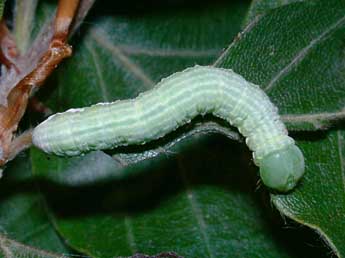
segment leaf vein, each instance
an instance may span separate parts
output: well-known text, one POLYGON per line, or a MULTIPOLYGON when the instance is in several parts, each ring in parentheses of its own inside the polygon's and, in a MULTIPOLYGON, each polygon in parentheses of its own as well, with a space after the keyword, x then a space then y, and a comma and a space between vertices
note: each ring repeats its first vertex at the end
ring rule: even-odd
POLYGON ((114 57, 118 60, 135 76, 140 79, 143 83, 151 88, 155 84, 153 80, 145 73, 140 66, 136 64, 117 47, 110 42, 105 36, 94 30, 93 31, 92 29, 91 34, 93 38, 98 44, 106 49, 111 52, 112 56, 114 57))
POLYGON ((274 76, 264 89, 266 92, 272 89, 280 79, 284 77, 287 73, 291 71, 293 67, 299 64, 315 45, 320 42, 328 38, 328 37, 331 33, 342 25, 345 20, 345 16, 344 16, 338 20, 334 23, 327 27, 325 31, 324 31, 317 37, 310 41, 308 45, 299 51, 296 56, 292 59, 290 63, 289 63, 274 76))
POLYGON ((199 230, 203 239, 204 240, 206 249, 209 257, 212 258, 214 257, 211 246, 210 241, 206 232, 207 225, 206 224, 205 220, 203 219, 202 212, 199 207, 196 200, 195 200, 193 192, 190 188, 190 186, 187 178, 184 172, 184 171, 181 158, 178 158, 178 161, 180 173, 181 176, 186 189, 187 199, 189 202, 191 206, 191 210, 193 214, 196 219, 199 226, 199 230))
POLYGON ((159 49, 145 48, 141 48, 134 46, 117 45, 116 47, 117 47, 123 51, 124 53, 132 55, 145 55, 149 56, 170 57, 211 57, 215 56, 219 53, 219 49, 200 50, 184 49, 159 49))
POLYGON ((125 217, 124 222, 127 235, 127 238, 131 251, 133 254, 137 252, 136 247, 135 237, 134 237, 132 225, 130 219, 131 218, 125 217))
POLYGON ((213 66, 218 67, 220 67, 219 66, 223 60, 224 59, 229 55, 229 53, 233 46, 235 46, 239 40, 244 37, 246 33, 250 32, 261 19, 262 17, 262 15, 257 15, 244 29, 244 30, 237 35, 233 41, 229 46, 217 59, 213 64, 213 66))
POLYGON ((281 118, 283 122, 294 123, 298 123, 305 122, 313 124, 316 128, 320 128, 320 122, 330 121, 334 121, 336 120, 345 118, 345 108, 344 108, 337 112, 324 112, 320 113, 304 114, 292 114, 282 115, 281 118))
POLYGON ((103 100, 105 101, 109 101, 109 95, 107 90, 106 85, 104 81, 103 74, 101 70, 100 64, 98 60, 99 60, 99 57, 96 52, 94 48, 87 42, 85 44, 86 48, 90 53, 92 57, 93 62, 95 67, 96 73, 99 83, 100 88, 102 93, 103 100))
POLYGON ((32 239, 33 237, 34 236, 42 232, 50 226, 50 223, 45 223, 41 225, 34 230, 31 231, 24 235, 19 239, 18 240, 22 241, 20 242, 24 242, 28 239, 32 239))
POLYGON ((17 215, 13 215, 7 220, 7 224, 8 226, 15 225, 24 217, 26 217, 30 210, 37 206, 40 206, 41 204, 40 199, 36 198, 38 199, 35 199, 19 213, 15 214, 17 215))
POLYGON ((345 192, 345 161, 343 157, 343 148, 344 140, 339 130, 337 133, 338 145, 339 157, 340 163, 340 167, 342 180, 342 184, 344 192, 345 192))

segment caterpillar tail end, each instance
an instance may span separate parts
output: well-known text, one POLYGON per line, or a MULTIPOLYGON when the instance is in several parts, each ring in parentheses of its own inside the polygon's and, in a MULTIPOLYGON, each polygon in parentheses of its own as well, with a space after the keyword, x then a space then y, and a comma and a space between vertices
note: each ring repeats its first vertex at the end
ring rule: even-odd
POLYGON ((262 158, 260 162, 260 176, 264 184, 270 188, 276 190, 280 192, 287 192, 293 189, 304 174, 305 168, 304 158, 302 153, 300 149, 295 145, 290 145, 280 150, 272 153, 271 153, 262 158))
POLYGON ((49 153, 50 152, 49 145, 45 144, 45 140, 40 136, 45 135, 41 133, 41 125, 39 125, 33 130, 32 135, 32 142, 35 147, 49 153))

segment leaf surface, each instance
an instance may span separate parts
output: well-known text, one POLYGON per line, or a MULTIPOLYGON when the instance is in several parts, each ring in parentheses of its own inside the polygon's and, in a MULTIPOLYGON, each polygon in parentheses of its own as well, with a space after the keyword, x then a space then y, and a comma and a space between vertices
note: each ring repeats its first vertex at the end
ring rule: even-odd
MULTIPOLYGON (((345 95, 344 86, 344 49, 343 40, 345 36, 345 4, 341 1, 316 1, 294 4, 271 11, 268 15, 254 19, 239 40, 229 47, 220 59, 216 62, 219 66, 231 68, 260 85, 277 105, 290 130, 314 130, 326 128, 344 117, 345 95), (258 44, 258 48, 243 52, 254 44, 258 44), (267 31, 262 34, 262 27, 267 31)), ((272 195, 273 202, 281 213, 301 223, 316 229, 328 243, 336 254, 341 257, 345 256, 344 249, 344 223, 345 219, 344 184, 343 131, 341 126, 339 130, 333 129, 329 132, 296 133, 297 144, 301 146, 306 160, 306 176, 296 191, 286 195, 272 195)))
POLYGON ((30 161, 26 154, 13 161, 6 169, 6 175, 1 181, 0 193, 1 197, 0 208, 0 253, 5 257, 61 257, 60 253, 70 253, 69 249, 65 246, 57 234, 46 212, 46 208, 44 199, 38 191, 37 185, 33 179, 30 166, 30 161))
POLYGON ((253 0, 251 4, 246 17, 245 22, 245 26, 253 20, 258 16, 264 14, 270 10, 286 5, 296 2, 301 2, 304 0, 257 0, 253 0))
MULTIPOLYGON (((273 11, 253 21, 224 53, 217 59, 223 47, 228 45, 240 28, 246 5, 238 4, 189 6, 184 4, 157 5, 140 8, 135 1, 122 5, 109 2, 98 5, 79 34, 74 40, 74 55, 60 70, 55 79, 57 89, 52 94, 50 89, 41 96, 49 99, 48 103, 56 111, 63 111, 68 108, 84 106, 99 102, 132 97, 150 88, 161 78, 195 64, 211 64, 217 58, 216 65, 233 69, 248 79, 266 88, 269 95, 278 106, 290 129, 311 131, 329 126, 332 119, 342 117, 343 93, 339 87, 344 80, 341 73, 344 5, 338 1, 293 4, 273 11)), ((290 238, 290 230, 280 230, 281 222, 279 216, 272 215, 267 196, 262 191, 256 192, 256 169, 250 162, 250 155, 243 144, 234 143, 223 137, 207 137, 195 135, 161 150, 157 158, 132 161, 118 154, 139 153, 169 145, 169 139, 153 143, 145 149, 121 149, 111 153, 97 152, 71 159, 64 159, 45 155, 36 150, 31 150, 33 172, 51 183, 40 187, 45 193, 56 229, 71 246, 84 253, 96 257, 127 255, 137 252, 153 254, 165 251, 174 251, 187 257, 302 257, 306 254, 321 258, 322 252, 305 244, 304 234, 290 238), (261 192, 263 197, 266 206, 262 205, 261 192)), ((195 126, 190 125, 171 135, 170 139, 181 138, 195 126)), ((297 136, 305 152, 307 162, 312 159, 301 143, 309 144, 308 135, 297 136)), ((304 182, 297 191, 311 191, 304 182)), ((308 165, 308 176, 315 175, 308 165)), ((285 205, 290 212, 295 208, 285 205)), ((332 222, 324 221, 324 226, 332 222)))

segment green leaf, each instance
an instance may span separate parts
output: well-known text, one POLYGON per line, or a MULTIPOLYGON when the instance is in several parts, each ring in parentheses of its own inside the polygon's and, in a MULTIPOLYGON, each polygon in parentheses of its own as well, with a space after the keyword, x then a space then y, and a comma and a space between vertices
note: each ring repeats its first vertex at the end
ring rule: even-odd
MULTIPOLYGON (((292 250, 309 249, 304 246, 299 246, 297 241, 289 241, 287 237, 280 236, 279 227, 279 217, 270 215, 265 209, 271 209, 260 205, 260 197, 268 201, 267 196, 255 191, 256 183, 252 173, 249 174, 247 162, 249 154, 244 157, 245 162, 239 160, 238 155, 244 151, 239 145, 219 137, 198 140, 194 138, 187 140, 171 150, 175 155, 171 154, 164 160, 146 161, 124 169, 134 170, 139 174, 126 180, 110 180, 96 184, 82 185, 78 187, 70 184, 70 179, 66 176, 66 184, 49 185, 49 189, 42 185, 52 209, 54 223, 60 233, 73 247, 86 254, 96 257, 108 257, 122 255, 130 255, 137 252, 152 254, 165 251, 174 251, 186 257, 269 257, 304 257, 292 250)), ((84 167, 69 167, 72 178, 78 178, 78 171, 84 167)), ((44 167, 53 177, 63 171, 47 170, 51 167, 44 167)), ((94 163, 90 162, 85 166, 95 164, 98 159, 94 159, 94 163)), ((59 167, 67 165, 60 160, 59 167)), ((84 181, 81 174, 80 170, 79 179, 84 181)), ((288 234, 289 230, 284 230, 283 234, 288 234)))
MULTIPOLYGON (((32 150, 32 165, 34 174, 41 176, 44 182, 41 186, 49 204, 52 221, 61 235, 70 245, 83 253, 97 257, 128 255, 138 252, 153 254, 164 251, 174 251, 187 257, 294 257, 319 256, 324 254, 317 249, 313 252, 305 245, 297 244, 308 242, 306 236, 290 235, 288 230, 278 230, 281 226, 279 217, 272 215, 272 209, 262 205, 261 192, 255 192, 256 185, 253 167, 248 165, 250 157, 243 144, 236 144, 224 138, 193 136, 161 152, 157 158, 126 166, 117 159, 128 153, 140 154, 140 149, 122 149, 115 153, 115 160, 103 152, 95 152, 83 157, 64 159, 45 155, 36 150, 32 150)), ((51 87, 43 97, 49 97, 51 106, 58 111, 103 101, 132 97, 149 88, 160 79, 176 71, 195 64, 210 64, 223 47, 227 45, 240 28, 245 7, 239 4, 200 7, 195 10, 184 5, 160 5, 143 9, 130 2, 128 7, 107 2, 95 8, 89 22, 73 43, 75 54, 56 75, 57 89, 51 95, 51 87)), ((341 116, 339 86, 341 72, 328 64, 340 64, 339 47, 342 36, 342 19, 343 5, 337 1, 324 1, 287 6, 276 10, 254 21, 219 59, 216 64, 231 68, 253 81, 265 86, 279 74, 269 94, 278 105, 291 129, 313 130, 329 125, 329 117, 319 116, 320 112, 337 117, 341 116), (318 94, 311 100, 311 94, 306 88, 309 82, 313 82, 313 91, 320 92, 326 89, 329 84, 333 86, 326 104, 318 94), (292 62, 297 54, 297 62, 292 62)), ((146 150, 168 145, 168 141, 155 143, 146 150)), ((190 128, 186 127, 176 134, 182 138, 190 128)), ((308 191, 303 183, 299 191, 308 191)), ((267 196, 263 195, 264 203, 268 203, 267 196)), ((312 159, 306 152, 307 162, 312 159)), ((125 160, 136 156, 129 154, 125 160)), ((286 204, 286 210, 294 210, 286 204)))
POLYGON ((343 14, 344 5, 342 1, 335 0, 333 1, 315 1, 303 3, 293 4, 277 9, 266 16, 254 20, 244 31, 241 35, 223 54, 216 62, 216 66, 228 67, 243 75, 247 79, 262 86, 279 109, 290 130, 315 130, 322 129, 330 125, 330 122, 345 117, 344 91, 339 87, 344 83, 343 68, 343 42, 345 18, 343 14))
POLYGON ((292 194, 288 195, 273 195, 272 198, 274 204, 282 213, 289 217, 318 231, 331 247, 338 257, 345 257, 345 251, 344 241, 345 237, 345 156, 345 130, 335 130, 327 133, 315 135, 312 140, 301 140, 300 144, 306 157, 307 168, 307 172, 300 188, 292 194))
POLYGON ((279 0, 256 0, 251 2, 251 4, 246 17, 245 22, 246 26, 248 24, 258 16, 264 14, 268 11, 272 9, 296 2, 301 2, 304 0, 283 0, 285 1, 279 0))
MULTIPOLYGON (((250 164, 250 154, 244 149, 244 144, 236 144, 223 137, 194 136, 185 138, 189 130, 195 130, 193 125, 181 129, 169 139, 157 142, 145 148, 123 148, 111 154, 115 159, 102 152, 95 152, 81 157, 66 159, 46 155, 33 149, 31 153, 34 174, 42 176, 45 183, 40 184, 49 204, 52 221, 61 235, 71 246, 84 253, 96 257, 107 257, 119 255, 129 255, 137 252, 153 254, 165 251, 173 251, 187 257, 306 257, 306 253, 318 258, 322 252, 309 248, 304 243, 314 237, 301 234, 291 236, 288 229, 281 230, 280 216, 272 215, 267 195, 256 189, 255 169, 250 164), (153 160, 144 158, 142 163, 136 155, 142 152, 147 153, 163 146, 163 150, 153 160), (182 139, 177 145, 173 144, 175 138, 182 139)), ((160 4, 141 9, 135 1, 122 5, 108 1, 100 4, 73 42, 74 54, 56 75, 57 89, 52 94, 50 87, 42 97, 49 98, 49 104, 57 111, 63 111, 70 107, 79 107, 98 102, 132 97, 150 88, 160 79, 174 72, 195 64, 210 64, 239 31, 247 5, 226 2, 212 5, 160 4)), ((239 64, 247 61, 246 54, 259 48, 257 42, 253 40, 237 54, 239 64)), ((270 33, 270 29, 281 17, 277 14, 270 24, 261 26, 258 41, 270 33)), ((245 74, 261 65, 269 65, 269 60, 253 59, 253 66, 249 65, 245 74)), ((305 6, 298 12, 303 18, 305 6)), ((227 51, 222 60, 229 56, 227 51)))
POLYGON ((26 155, 18 158, 6 168, 6 176, 1 180, 0 193, 1 197, 0 208, 0 253, 5 257, 61 257, 60 253, 70 253, 57 235, 47 215, 44 200, 41 195, 37 190, 37 186, 33 179, 31 172, 29 160, 26 155))
POLYGON ((0 0, 0 18, 2 18, 3 14, 6 1, 7 0, 0 0))
MULTIPOLYGON (((216 63, 219 66, 231 68, 263 87, 278 106, 290 130, 314 130, 330 126, 332 121, 344 118, 345 94, 343 87, 345 81, 344 72, 344 49, 343 40, 345 36, 345 6, 343 1, 314 1, 291 5, 271 11, 268 15, 256 19, 249 25, 238 41, 232 44, 216 63)), ((306 160, 306 176, 297 190, 287 195, 272 195, 273 202, 281 213, 303 224, 310 226, 318 231, 339 257, 343 257, 345 253, 343 244, 345 224, 344 188, 343 179, 345 174, 343 161, 342 140, 343 131, 333 131, 333 132, 316 134, 311 133, 297 134, 298 144, 302 147, 306 160)))

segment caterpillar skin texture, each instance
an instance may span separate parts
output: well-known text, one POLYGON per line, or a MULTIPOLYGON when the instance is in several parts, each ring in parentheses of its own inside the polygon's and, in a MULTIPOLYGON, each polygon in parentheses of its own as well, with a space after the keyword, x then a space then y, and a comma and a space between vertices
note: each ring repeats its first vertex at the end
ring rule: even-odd
POLYGON ((36 127, 33 132, 33 144, 47 153, 52 153, 62 156, 72 156, 95 150, 106 149, 133 144, 143 144, 161 137, 189 122, 198 115, 209 113, 226 120, 232 125, 237 127, 240 133, 246 137, 246 143, 252 151, 255 164, 259 166, 261 179, 266 186, 279 191, 289 191, 295 186, 304 173, 304 158, 298 147, 294 144, 294 140, 287 135, 287 131, 280 119, 276 108, 270 101, 267 95, 257 86, 247 81, 241 76, 230 70, 205 66, 196 66, 174 74, 164 79, 155 87, 151 90, 143 93, 134 99, 117 101, 110 103, 100 103, 83 109, 73 109, 53 115, 36 127))

